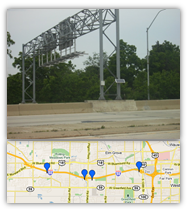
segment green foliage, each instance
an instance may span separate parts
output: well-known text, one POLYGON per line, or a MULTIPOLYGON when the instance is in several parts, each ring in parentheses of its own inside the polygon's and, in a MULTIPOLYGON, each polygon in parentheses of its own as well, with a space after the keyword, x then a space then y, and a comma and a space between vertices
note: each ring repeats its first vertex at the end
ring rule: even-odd
MULTIPOLYGON (((9 32, 7 32, 7 47, 11 47, 10 46, 15 44, 15 43, 11 38, 11 36, 9 32)), ((12 51, 11 50, 7 48, 7 56, 8 54, 11 59, 12 57, 11 53, 12 51)))
POLYGON ((7 103, 10 104, 17 104, 21 102, 22 98, 22 84, 21 73, 18 73, 14 75, 9 75, 9 77, 7 79, 7 103))
POLYGON ((153 74, 150 79, 150 91, 151 99, 179 99, 180 97, 180 74, 174 71, 167 72, 166 70, 161 71, 163 72, 158 72, 153 74))
MULTIPOLYGON (((83 63, 85 66, 91 66, 98 67, 99 69, 100 65, 100 57, 98 53, 94 52, 93 55, 93 57, 89 56, 87 60, 83 63)), ((104 52, 103 55, 103 66, 106 67, 107 65, 107 60, 108 58, 106 52, 104 52)))
MULTIPOLYGON (((142 70, 141 60, 140 59, 136 54, 136 47, 132 45, 129 45, 125 42, 122 41, 124 40, 120 40, 120 68, 121 78, 125 78, 125 79, 128 83, 130 87, 132 87, 135 77, 136 76, 138 71, 142 70)), ((109 60, 109 69, 114 73, 112 74, 116 74, 116 54, 114 54, 109 60)))
POLYGON ((150 52, 150 75, 154 75, 152 74, 156 72, 161 72, 164 70, 168 72, 173 71, 180 73, 180 51, 179 46, 174 45, 171 43, 167 41, 164 41, 164 43, 160 45, 158 41, 156 45, 152 46, 152 50, 150 52))
MULTIPOLYGON (((150 70, 149 68, 150 76, 150 98, 153 99, 179 99, 180 97, 180 51, 179 46, 174 45, 168 41, 164 41, 163 44, 159 44, 158 40, 156 44, 157 45, 152 46, 152 50, 150 52, 150 58, 149 56, 150 64, 150 70)), ((143 64, 146 69, 146 62, 144 59, 143 64)))
POLYGON ((139 72, 137 76, 134 81, 133 85, 134 91, 134 99, 139 100, 146 100, 147 98, 147 71, 144 70, 144 71, 139 72))
MULTIPOLYGON (((85 66, 84 70, 79 70, 73 65, 71 61, 67 63, 62 63, 49 67, 41 67, 36 69, 36 102, 41 103, 70 102, 82 102, 85 100, 96 100, 99 98, 100 86, 100 81, 99 66, 100 58, 98 54, 94 52, 93 57, 90 57, 84 62, 85 66)), ((180 50, 178 46, 176 46, 169 42, 165 41, 163 44, 156 44, 150 52, 150 95, 151 99, 176 99, 180 98, 180 50)), ((120 40, 120 68, 121 78, 125 79, 126 83, 121 85, 121 93, 122 99, 147 100, 147 63, 146 59, 140 59, 136 53, 136 47, 120 40)), ((7 103, 12 104, 21 103, 22 82, 21 78, 22 66, 22 53, 20 52, 17 58, 15 56, 13 66, 21 71, 15 75, 10 75, 7 79, 7 103)), ((115 78, 112 74, 116 75, 116 53, 107 61, 106 57, 106 53, 104 53, 104 58, 105 62, 104 66, 105 92, 112 83, 113 84, 107 93, 111 95, 116 94, 117 85, 114 81, 115 78)), ((25 81, 27 87, 33 78, 32 69, 28 72, 25 81)), ((28 57, 25 60, 25 67, 27 70, 32 62, 32 58, 28 57)), ((105 96, 106 99, 115 99, 115 96, 105 96)), ((32 86, 28 89, 28 93, 32 96, 32 86)), ((36 56, 36 68, 39 62, 36 56)), ((57 58, 60 55, 56 54, 57 58)))

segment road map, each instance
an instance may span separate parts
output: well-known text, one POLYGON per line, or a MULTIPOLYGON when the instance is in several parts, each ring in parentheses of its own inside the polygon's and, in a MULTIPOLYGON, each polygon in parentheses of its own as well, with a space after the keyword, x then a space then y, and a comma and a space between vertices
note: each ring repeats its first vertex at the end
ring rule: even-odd
POLYGON ((10 203, 180 203, 180 141, 65 141, 7 141, 7 202, 10 203))

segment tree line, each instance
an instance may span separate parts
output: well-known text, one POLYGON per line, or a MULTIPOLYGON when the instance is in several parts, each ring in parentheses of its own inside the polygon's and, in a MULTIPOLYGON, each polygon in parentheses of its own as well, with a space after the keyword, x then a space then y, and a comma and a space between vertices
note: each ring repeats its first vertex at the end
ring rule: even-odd
MULTIPOLYGON (((77 69, 70 60, 66 63, 55 64, 54 66, 48 67, 40 67, 36 68, 36 99, 37 103, 49 103, 72 102, 82 102, 85 100, 97 100, 99 97, 100 88, 99 61, 99 54, 95 53, 84 62, 84 70, 77 69)), ((165 40, 162 44, 156 43, 150 51, 149 59, 150 63, 150 99, 180 99, 180 51, 179 47, 165 40)), ((121 84, 121 91, 122 99, 147 100, 147 64, 146 57, 142 59, 139 58, 136 53, 136 48, 134 45, 130 45, 122 40, 120 40, 120 68, 121 78, 125 79, 125 84, 121 84)), ((18 57, 14 57, 13 67, 20 69, 18 73, 14 75, 9 75, 7 78, 7 104, 16 104, 22 102, 22 54, 20 51, 18 57)), ((116 54, 113 54, 108 60, 106 54, 104 52, 104 70, 105 90, 113 83, 115 78, 112 74, 116 75, 116 54)), ((116 94, 116 83, 111 87, 108 93, 112 95, 116 94)), ((26 69, 30 64, 33 58, 29 57, 25 60, 26 69)), ((27 77, 25 82, 28 85, 32 76, 32 69, 27 77)), ((105 96, 105 99, 115 99, 115 96, 105 96)), ((28 91, 31 96, 32 94, 32 87, 28 91)), ((36 66, 38 66, 38 58, 36 58, 36 66)), ((12 51, 6 51, 10 53, 12 51)))

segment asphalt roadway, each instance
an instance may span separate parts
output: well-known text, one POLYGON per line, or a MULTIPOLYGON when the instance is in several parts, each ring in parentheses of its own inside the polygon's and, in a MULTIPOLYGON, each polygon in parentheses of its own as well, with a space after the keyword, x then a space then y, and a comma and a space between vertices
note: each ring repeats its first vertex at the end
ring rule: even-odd
POLYGON ((86 113, 66 114, 44 115, 40 115, 18 116, 7 116, 7 127, 17 127, 36 126, 45 125, 66 124, 72 124, 87 123, 108 122, 130 121, 147 121, 147 123, 150 119, 151 121, 156 120, 156 121, 165 119, 170 120, 176 119, 180 119, 180 110, 148 110, 144 111, 136 111, 116 112, 112 112, 90 113, 86 113))

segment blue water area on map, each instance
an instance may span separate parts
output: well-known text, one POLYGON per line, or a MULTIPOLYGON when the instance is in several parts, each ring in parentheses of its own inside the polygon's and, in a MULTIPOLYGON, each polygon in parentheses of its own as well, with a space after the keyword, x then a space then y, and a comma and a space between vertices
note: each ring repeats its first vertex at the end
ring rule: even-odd
POLYGON ((38 194, 38 199, 41 199, 42 201, 42 194, 38 194))

